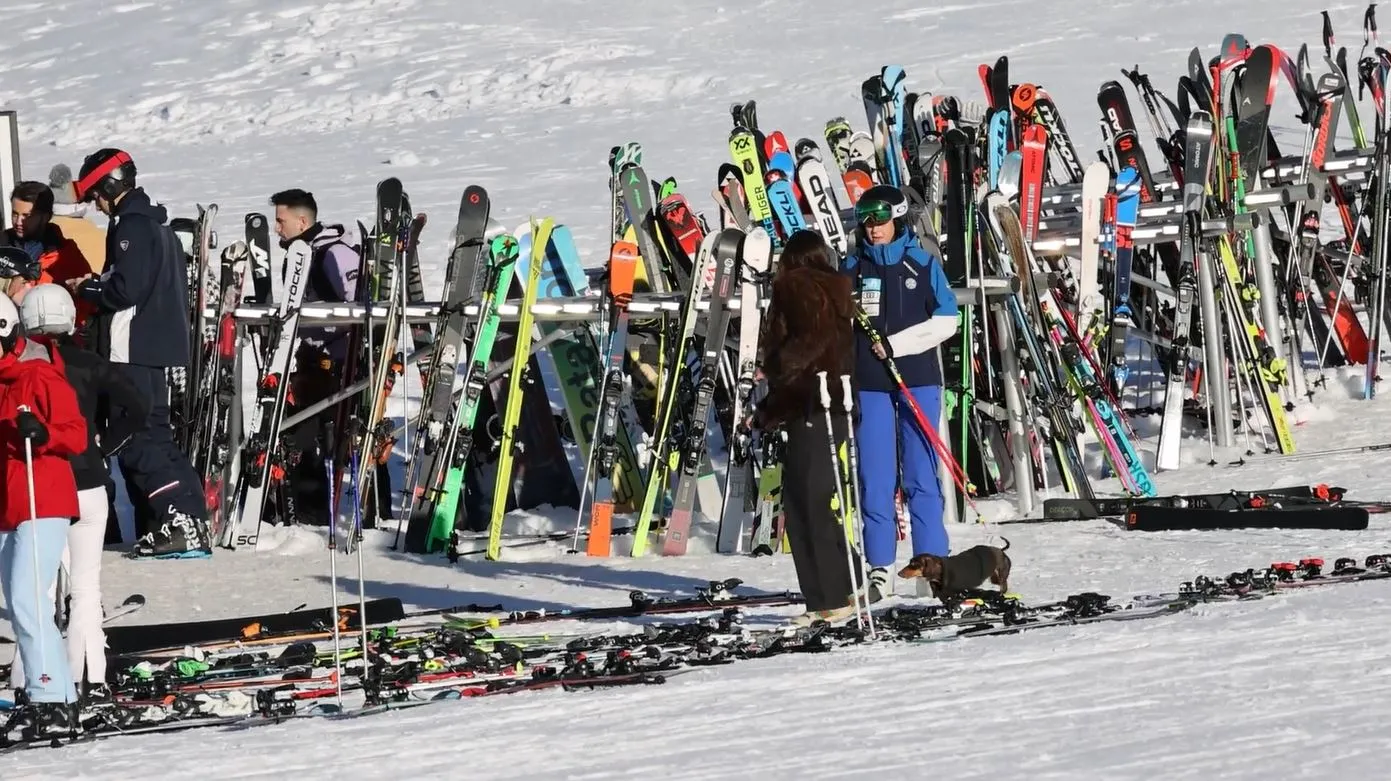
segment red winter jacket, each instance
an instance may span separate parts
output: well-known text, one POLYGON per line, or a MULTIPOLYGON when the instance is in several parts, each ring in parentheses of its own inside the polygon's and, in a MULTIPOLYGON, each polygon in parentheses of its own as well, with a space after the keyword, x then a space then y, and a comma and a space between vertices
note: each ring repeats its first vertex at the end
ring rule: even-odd
POLYGON ((14 531, 19 524, 30 519, 24 442, 16 427, 17 408, 24 404, 48 428, 49 438, 45 445, 35 449, 33 466, 37 517, 76 518, 79 513, 74 477, 69 458, 87 447, 86 425, 74 392, 66 379, 60 357, 40 344, 20 339, 14 351, 0 356, 0 462, 3 466, 4 481, 0 483, 0 532, 14 531))

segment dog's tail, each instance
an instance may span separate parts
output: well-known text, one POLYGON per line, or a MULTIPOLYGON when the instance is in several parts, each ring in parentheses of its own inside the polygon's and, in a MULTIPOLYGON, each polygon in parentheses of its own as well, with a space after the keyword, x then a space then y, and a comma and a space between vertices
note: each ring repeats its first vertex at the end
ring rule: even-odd
POLYGON ((1005 543, 1001 550, 1006 551, 1010 548, 1010 543, 1008 539, 1002 536, 1001 538, 1005 543))

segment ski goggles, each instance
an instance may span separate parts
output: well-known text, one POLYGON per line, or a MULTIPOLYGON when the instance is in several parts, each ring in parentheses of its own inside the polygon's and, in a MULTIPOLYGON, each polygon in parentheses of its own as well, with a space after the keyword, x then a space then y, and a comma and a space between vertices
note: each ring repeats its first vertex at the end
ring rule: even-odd
POLYGON ((876 227, 890 222, 897 217, 905 216, 906 208, 897 208, 893 205, 882 201, 867 202, 862 201, 856 205, 856 216, 859 223, 868 227, 876 227))

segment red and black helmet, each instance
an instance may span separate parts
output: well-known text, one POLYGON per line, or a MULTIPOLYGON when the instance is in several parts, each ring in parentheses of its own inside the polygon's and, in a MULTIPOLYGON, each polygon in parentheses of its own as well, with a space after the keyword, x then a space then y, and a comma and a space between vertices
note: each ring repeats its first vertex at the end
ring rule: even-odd
POLYGON ((91 201, 98 195, 110 200, 135 187, 136 167, 130 155, 124 151, 112 148, 106 148, 93 153, 85 158, 75 185, 76 196, 82 201, 91 201))

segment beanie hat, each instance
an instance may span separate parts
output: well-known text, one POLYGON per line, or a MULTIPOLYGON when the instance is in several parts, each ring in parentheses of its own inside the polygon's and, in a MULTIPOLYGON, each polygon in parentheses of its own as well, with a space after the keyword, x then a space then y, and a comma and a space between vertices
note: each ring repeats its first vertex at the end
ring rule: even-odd
POLYGON ((55 203, 64 204, 71 204, 76 202, 76 195, 73 183, 73 175, 70 167, 65 164, 60 163, 52 167, 49 176, 49 185, 53 192, 55 203))

